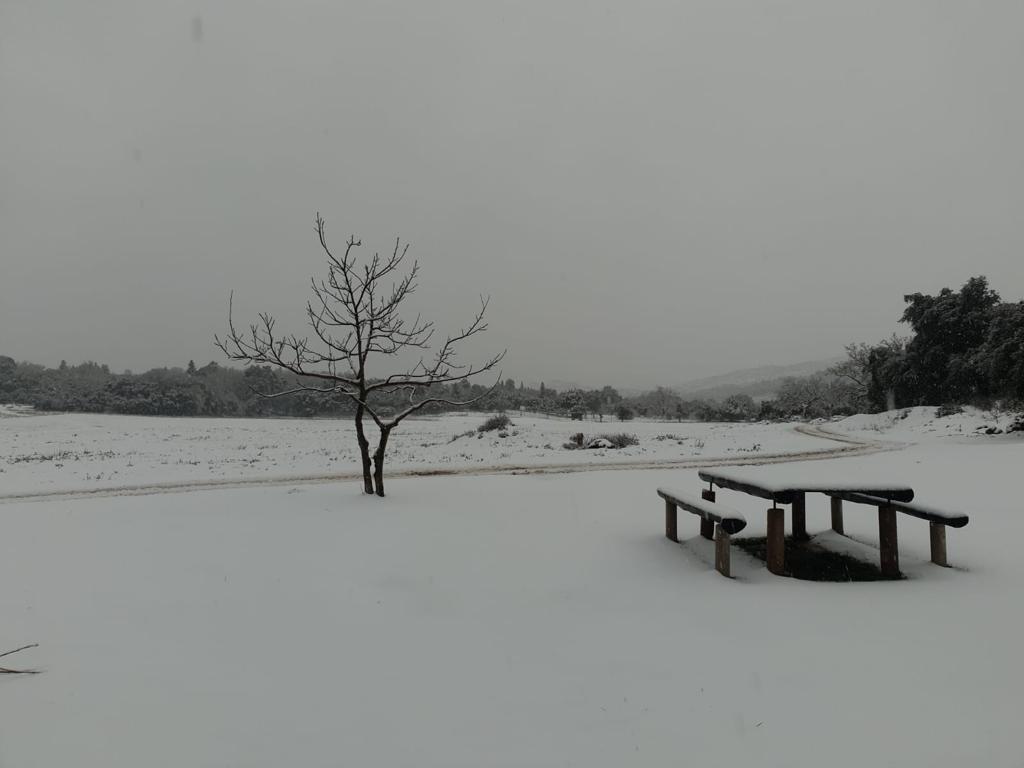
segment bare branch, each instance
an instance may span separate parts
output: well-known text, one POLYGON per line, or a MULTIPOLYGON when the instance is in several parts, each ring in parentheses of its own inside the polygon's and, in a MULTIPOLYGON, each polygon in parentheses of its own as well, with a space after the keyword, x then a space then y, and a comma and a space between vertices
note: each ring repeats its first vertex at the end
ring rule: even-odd
MULTIPOLYGON (((12 669, 4 667, 0 667, 0 674, 36 674, 40 673, 40 670, 34 669, 12 669)), ((0 657, 4 657, 24 650, 38 647, 38 643, 33 643, 6 652, 0 653, 0 657)))
POLYGON ((453 400, 448 398, 436 397, 430 397, 414 403, 404 410, 395 415, 390 422, 385 425, 390 429, 397 425, 403 419, 430 404, 445 404, 455 406, 465 406, 473 404, 482 400, 495 391, 500 384, 502 373, 500 370, 495 381, 495 382, 488 390, 476 397, 465 400, 453 400))
POLYGON ((239 333, 233 321, 233 291, 229 301, 228 335, 223 339, 215 335, 215 344, 230 359, 252 364, 269 364, 283 369, 297 375, 342 383, 353 387, 358 384, 355 380, 326 371, 312 369, 308 366, 347 360, 346 356, 334 357, 310 350, 307 339, 293 336, 284 339, 274 334, 275 319, 267 313, 259 313, 260 324, 250 324, 247 334, 239 333))

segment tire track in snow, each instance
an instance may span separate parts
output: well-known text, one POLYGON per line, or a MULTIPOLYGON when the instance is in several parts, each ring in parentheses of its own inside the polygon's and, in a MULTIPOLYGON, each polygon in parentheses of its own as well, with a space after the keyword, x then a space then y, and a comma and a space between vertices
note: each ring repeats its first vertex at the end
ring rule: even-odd
MULTIPOLYGON (((907 444, 874 440, 865 440, 811 425, 796 425, 794 430, 804 435, 843 444, 839 447, 811 451, 785 452, 756 455, 638 461, 634 460, 601 462, 501 465, 452 468, 401 468, 388 472, 388 478, 450 476, 561 474, 610 470, 695 469, 718 466, 751 466, 852 457, 903 449, 907 444)), ((309 485, 356 481, 362 478, 361 470, 340 473, 209 480, 184 481, 72 490, 43 491, 0 495, 0 504, 29 501, 48 501, 180 493, 208 490, 240 489, 256 486, 272 487, 292 485, 309 485)))
POLYGON ((878 440, 870 441, 833 431, 819 425, 799 424, 794 426, 794 431, 809 436, 849 444, 863 446, 876 445, 886 450, 891 450, 906 447, 906 443, 878 440))

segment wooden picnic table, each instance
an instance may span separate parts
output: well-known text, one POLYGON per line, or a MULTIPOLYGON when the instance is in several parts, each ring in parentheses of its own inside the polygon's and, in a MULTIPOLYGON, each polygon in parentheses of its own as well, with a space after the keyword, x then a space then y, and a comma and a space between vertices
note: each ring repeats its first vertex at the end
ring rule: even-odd
MULTIPOLYGON (((827 476, 821 473, 755 470, 700 470, 699 477, 711 485, 704 497, 714 502, 714 486, 745 493, 772 501, 772 507, 767 510, 767 566, 772 573, 783 574, 785 569, 784 533, 785 529, 784 511, 779 505, 791 504, 793 538, 799 540, 809 540, 806 529, 806 493, 821 493, 832 497, 832 528, 841 533, 843 529, 841 495, 846 494, 859 494, 891 502, 911 502, 914 497, 914 489, 897 483, 870 479, 852 480, 827 476)), ((884 572, 892 573, 893 569, 898 573, 896 549, 895 512, 888 506, 879 506, 880 544, 884 572)))

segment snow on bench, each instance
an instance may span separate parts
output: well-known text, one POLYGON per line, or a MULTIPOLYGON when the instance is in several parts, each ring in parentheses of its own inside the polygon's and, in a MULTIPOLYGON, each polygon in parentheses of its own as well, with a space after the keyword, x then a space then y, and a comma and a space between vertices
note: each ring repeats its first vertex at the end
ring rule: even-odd
POLYGON ((830 473, 820 468, 793 470, 788 468, 767 467, 741 470, 701 470, 698 475, 705 482, 770 500, 777 504, 791 504, 802 499, 804 493, 859 492, 906 502, 911 501, 914 496, 912 488, 901 483, 888 480, 879 480, 875 475, 860 477, 848 471, 830 473))
POLYGON ((898 573, 896 512, 928 521, 930 530, 930 544, 931 562, 948 568, 946 542, 946 527, 961 528, 969 523, 969 515, 929 505, 905 503, 863 493, 834 491, 827 494, 833 498, 833 504, 841 504, 843 500, 878 507, 880 531, 880 544, 883 572, 898 573))
POLYGON ((657 491, 658 495, 680 507, 700 516, 713 524, 717 523, 722 525, 727 533, 734 534, 746 527, 745 517, 739 512, 727 506, 716 503, 713 498, 698 497, 690 493, 673 488, 659 487, 657 491))
POLYGON ((714 491, 705 491, 698 497, 684 491, 660 486, 656 493, 665 500, 665 536, 671 540, 678 542, 677 523, 677 508, 681 507, 686 510, 701 517, 701 535, 708 539, 714 539, 716 546, 716 569, 725 576, 730 576, 730 535, 741 531, 746 525, 746 520, 740 512, 715 502, 714 491))
POLYGON ((950 527, 959 528, 966 526, 969 521, 968 515, 928 505, 895 501, 865 493, 838 491, 831 491, 826 495, 855 503, 871 505, 878 507, 889 506, 905 514, 935 523, 950 527))

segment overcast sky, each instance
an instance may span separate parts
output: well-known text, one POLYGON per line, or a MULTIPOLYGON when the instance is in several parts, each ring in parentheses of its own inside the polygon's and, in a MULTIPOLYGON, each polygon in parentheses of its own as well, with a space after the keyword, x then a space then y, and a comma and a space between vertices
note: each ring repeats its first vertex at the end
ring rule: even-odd
POLYGON ((1024 3, 857 0, 619 2, 185 2, 0 0, 0 354, 52 364, 95 359, 119 370, 222 359, 211 338, 223 329, 231 289, 240 318, 273 310, 284 327, 299 329, 309 278, 324 267, 311 225, 318 209, 338 245, 353 232, 369 251, 390 249, 396 234, 410 241, 423 270, 415 307, 452 330, 472 314, 479 293, 492 295, 488 348, 507 348, 506 377, 654 386, 756 365, 833 357, 850 340, 875 340, 896 330, 904 293, 960 286, 972 274, 986 274, 1007 300, 1024 296, 1024 3))

